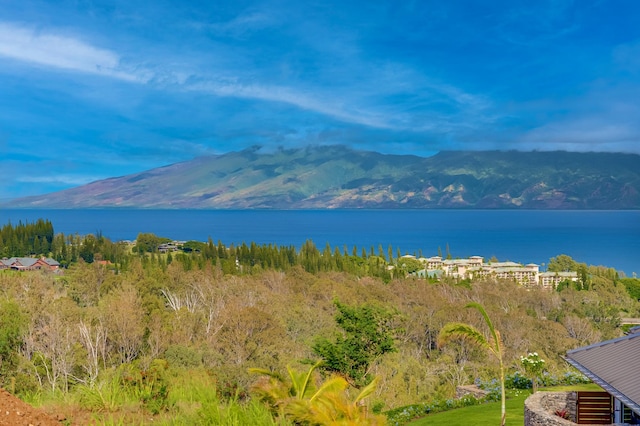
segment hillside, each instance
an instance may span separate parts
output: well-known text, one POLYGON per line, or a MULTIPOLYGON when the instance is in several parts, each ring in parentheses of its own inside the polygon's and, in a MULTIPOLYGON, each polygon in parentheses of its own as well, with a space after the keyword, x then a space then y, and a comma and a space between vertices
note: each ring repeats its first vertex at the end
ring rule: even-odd
POLYGON ((540 209, 640 209, 640 156, 633 154, 599 153, 488 151, 478 152, 443 152, 431 157, 392 155, 352 150, 343 146, 323 146, 263 153, 257 148, 215 156, 209 156, 125 176, 101 180, 82 186, 49 194, 12 200, 4 207, 21 208, 108 208, 112 207, 149 208, 241 209, 250 208, 291 209, 346 208, 515 208, 540 209))

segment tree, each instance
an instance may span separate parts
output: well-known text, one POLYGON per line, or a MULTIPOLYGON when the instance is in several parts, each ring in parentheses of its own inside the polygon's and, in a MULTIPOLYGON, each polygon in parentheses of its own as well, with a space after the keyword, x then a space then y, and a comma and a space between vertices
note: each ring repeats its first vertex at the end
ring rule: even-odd
POLYGON ((545 360, 540 357, 537 352, 528 353, 527 357, 521 356, 520 360, 523 367, 526 373, 532 380, 532 392, 534 395, 537 390, 537 382, 538 378, 543 371, 545 367, 545 360))
POLYGON ((142 302, 135 287, 129 284, 125 284, 100 301, 103 314, 102 319, 108 334, 108 341, 118 354, 118 361, 121 363, 127 363, 133 361, 138 355, 142 348, 145 329, 145 317, 142 302))
POLYGON ((569 256, 562 254, 555 257, 551 258, 547 267, 548 272, 564 272, 577 271, 578 267, 578 263, 569 256))
POLYGON ((344 331, 337 336, 334 343, 325 338, 319 339, 313 346, 313 351, 325 361, 321 368, 344 375, 353 384, 358 387, 364 386, 370 382, 368 374, 375 361, 383 355, 396 350, 391 322, 394 315, 385 309, 369 305, 354 307, 343 305, 337 299, 334 303, 339 312, 335 318, 338 326, 344 331))
POLYGON ((17 366, 18 360, 18 350, 23 338, 23 332, 26 327, 26 317, 22 312, 19 305, 13 301, 4 301, 0 303, 0 378, 8 377, 14 371, 17 366))
MULTIPOLYGON (((65 315, 69 315, 68 310, 61 306, 65 299, 61 299, 36 317, 36 322, 33 326, 31 348, 32 352, 32 360, 40 383, 42 383, 42 376, 47 378, 53 392, 59 388, 65 392, 69 390, 70 381, 75 364, 74 360, 76 336, 75 329, 65 315)), ((67 300, 70 305, 73 301, 67 300)))
POLYGON ((97 246, 98 244, 96 238, 92 235, 87 235, 82 241, 79 251, 78 255, 87 263, 93 263, 95 254, 97 250, 97 246))
POLYGON ((623 278, 618 281, 623 284, 627 291, 630 296, 635 300, 640 300, 640 279, 634 278, 623 278))
POLYGON ((156 252, 160 244, 167 243, 171 241, 170 239, 162 237, 157 236, 152 233, 139 233, 136 239, 136 244, 133 251, 140 253, 151 252, 156 252))
POLYGON ((474 327, 470 325, 462 323, 449 323, 444 326, 440 332, 438 340, 438 346, 443 346, 449 341, 455 338, 460 338, 466 340, 479 347, 486 350, 497 358, 499 362, 501 390, 501 426, 505 425, 506 410, 505 375, 503 360, 503 342, 499 332, 493 325, 483 306, 475 302, 473 302, 466 305, 467 308, 474 308, 478 310, 483 317, 489 329, 490 335, 489 340, 478 330, 474 327))
POLYGON ((410 257, 402 257, 397 260, 397 264, 398 268, 407 274, 412 274, 422 269, 424 269, 424 265, 418 260, 414 258, 410 257))
POLYGON ((187 253, 194 252, 204 252, 207 247, 208 247, 206 243, 191 240, 186 242, 182 245, 182 250, 187 253))

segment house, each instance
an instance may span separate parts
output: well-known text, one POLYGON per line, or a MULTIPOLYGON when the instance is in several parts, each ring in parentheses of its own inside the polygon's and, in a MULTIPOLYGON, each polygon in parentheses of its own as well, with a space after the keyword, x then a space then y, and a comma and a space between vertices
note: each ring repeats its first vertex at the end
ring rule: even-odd
POLYGON ((14 257, 8 258, 0 259, 0 270, 5 269, 10 269, 22 271, 37 270, 42 270, 57 271, 61 265, 55 259, 42 257, 38 258, 24 257, 14 257))
POLYGON ((609 394, 611 402, 610 415, 610 423, 621 423, 636 424, 640 423, 640 327, 635 327, 625 336, 569 351, 566 356, 566 360, 609 394))

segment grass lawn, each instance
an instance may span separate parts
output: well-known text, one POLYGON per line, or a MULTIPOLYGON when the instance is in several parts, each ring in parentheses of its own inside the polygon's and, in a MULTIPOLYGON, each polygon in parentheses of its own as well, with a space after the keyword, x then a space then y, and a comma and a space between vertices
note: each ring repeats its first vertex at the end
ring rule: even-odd
MULTIPOLYGON (((465 426, 472 424, 475 426, 492 426, 499 425, 501 414, 501 405, 499 401, 480 405, 462 408, 428 415, 420 419, 408 424, 412 426, 465 426)), ((507 392, 506 411, 506 425, 524 425, 524 401, 530 394, 529 390, 511 390, 507 392)), ((541 391, 596 390, 602 390, 596 385, 588 384, 590 385, 580 385, 546 388, 541 391)))

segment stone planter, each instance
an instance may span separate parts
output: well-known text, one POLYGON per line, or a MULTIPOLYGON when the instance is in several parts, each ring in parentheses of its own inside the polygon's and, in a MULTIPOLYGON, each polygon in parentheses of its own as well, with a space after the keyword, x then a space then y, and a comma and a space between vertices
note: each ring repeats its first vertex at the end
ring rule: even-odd
POLYGON ((525 412, 525 426, 564 426, 573 425, 576 418, 576 392, 537 392, 526 399, 524 408, 525 412), (571 420, 567 420, 555 414, 556 410, 566 410, 571 420))

